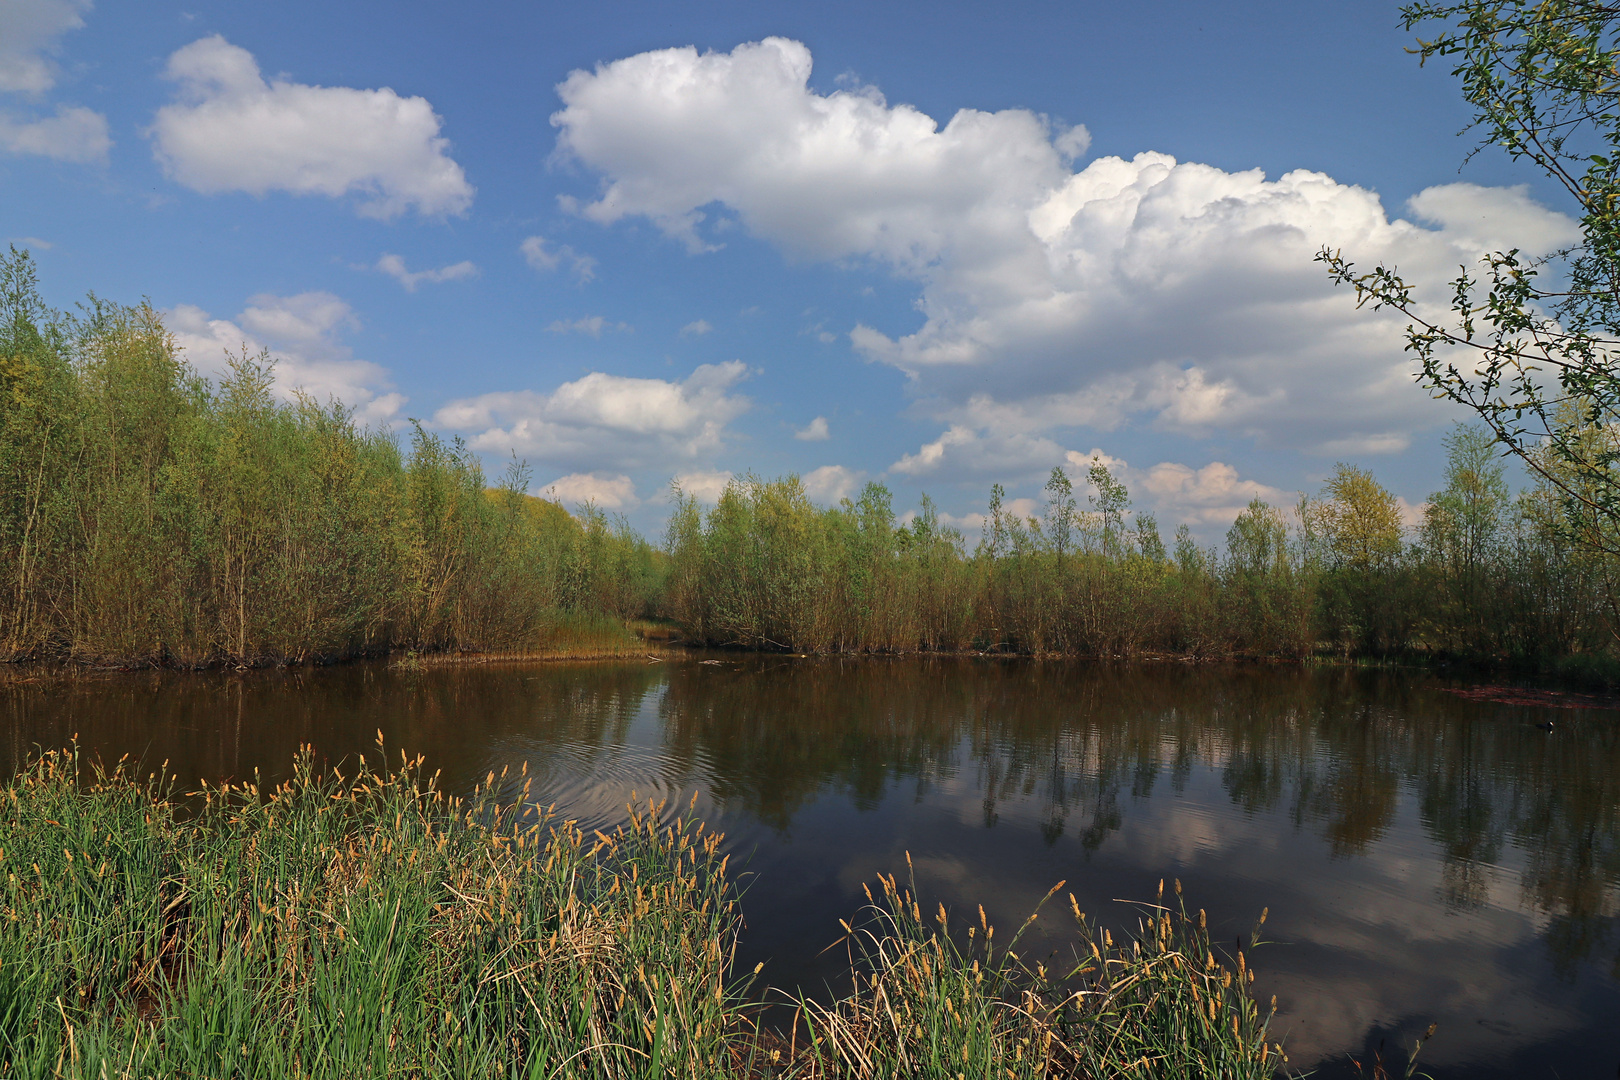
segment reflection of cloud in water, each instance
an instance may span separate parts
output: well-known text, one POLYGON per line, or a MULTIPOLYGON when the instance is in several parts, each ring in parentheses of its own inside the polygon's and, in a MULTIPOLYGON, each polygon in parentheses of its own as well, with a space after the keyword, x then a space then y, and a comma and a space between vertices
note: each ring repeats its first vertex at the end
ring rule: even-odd
MULTIPOLYGON (((1084 909, 1118 924, 1133 917, 1113 899, 1150 897, 1159 876, 1180 877, 1228 942, 1269 905, 1272 945, 1255 956, 1265 997, 1278 992, 1296 1066, 1412 1036, 1438 1018, 1443 1028, 1423 1057, 1432 1070, 1614 1072, 1606 1024, 1620 1009, 1613 966, 1620 935, 1620 727, 1609 717, 1564 718, 1552 737, 1528 727, 1529 709, 1454 699, 1409 676, 1348 671, 976 662, 791 661, 767 657, 712 667, 675 663, 391 671, 368 665, 313 674, 78 680, 50 689, 0 686, 0 715, 13 757, 81 731, 87 746, 174 760, 183 781, 283 769, 300 741, 331 759, 369 748, 379 725, 391 746, 424 753, 454 792, 526 763, 538 797, 590 827, 612 826, 632 792, 682 808, 698 792, 697 814, 729 835, 728 848, 750 872, 742 962, 770 959, 767 979, 814 988, 837 975, 842 956, 817 957, 877 873, 902 873, 911 851, 925 905, 941 900, 964 915, 982 903, 1008 935, 1051 884, 1064 877, 1084 909)), ((1062 903, 1034 927, 1032 950, 1070 945, 1062 903)))
POLYGON ((1465 912, 1434 903, 1441 890, 1441 869, 1408 804, 1383 838, 1352 863, 1321 856, 1320 846, 1281 823, 1256 816, 1227 822, 1216 831, 1213 808, 1171 799, 1133 818, 1120 835, 1120 852, 1146 870, 1177 864, 1190 879, 1206 875, 1213 859, 1220 873, 1241 875, 1271 899, 1267 938, 1278 943, 1253 954, 1263 996, 1275 993, 1280 1001, 1279 1030, 1287 1032, 1290 1054, 1298 1066, 1357 1047, 1369 1029, 1423 1028, 1435 1016, 1489 1018, 1460 1045, 1449 1030, 1426 1049, 1423 1060, 1434 1065, 1488 1064, 1516 1044, 1551 1041, 1581 1026, 1581 1017, 1551 1005, 1524 954, 1534 955, 1546 919, 1518 909, 1514 871, 1499 866, 1487 869, 1491 901, 1465 912))

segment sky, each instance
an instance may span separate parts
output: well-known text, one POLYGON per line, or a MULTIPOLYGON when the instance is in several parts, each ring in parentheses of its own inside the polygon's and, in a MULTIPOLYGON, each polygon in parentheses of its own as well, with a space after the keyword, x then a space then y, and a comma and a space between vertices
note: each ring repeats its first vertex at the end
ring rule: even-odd
POLYGON ((597 505, 658 536, 672 486, 711 502, 731 476, 799 474, 813 500, 828 505, 880 481, 906 513, 926 494, 974 542, 993 482, 1017 512, 1037 513, 1048 474, 1106 463, 1167 535, 1183 522, 1213 543, 1253 497, 1288 507, 1346 462, 1371 469, 1415 517, 1443 477, 1442 437, 1462 415, 1415 385, 1398 320, 1359 310, 1312 259, 1325 244, 1363 264, 1394 263, 1437 312, 1459 267, 1497 249, 1549 252, 1577 237, 1565 194, 1495 151, 1469 157, 1468 113, 1445 64, 1418 65, 1393 3, 825 3, 220 3, 0 0, 0 240, 33 252, 48 303, 67 309, 87 294, 155 306, 198 371, 218 374, 229 350, 270 350, 281 392, 340 398, 366 424, 410 435, 410 423, 465 441, 497 476, 514 458, 526 464, 534 493, 597 505))

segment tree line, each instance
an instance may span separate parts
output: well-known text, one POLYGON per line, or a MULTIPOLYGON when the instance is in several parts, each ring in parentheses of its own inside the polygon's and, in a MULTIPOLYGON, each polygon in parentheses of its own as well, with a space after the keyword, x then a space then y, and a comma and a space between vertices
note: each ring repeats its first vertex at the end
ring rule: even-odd
POLYGON ((517 466, 493 487, 466 447, 415 426, 405 446, 393 433, 366 429, 339 403, 275 396, 269 356, 236 355, 215 385, 187 366, 155 309, 90 299, 74 314, 52 311, 41 302, 32 258, 14 250, 0 262, 0 656, 180 665, 304 661, 388 651, 532 648, 561 637, 623 636, 622 621, 648 612, 656 590, 658 554, 644 540, 592 508, 577 516, 525 493, 529 477, 517 466))
POLYGON ((1564 493, 1543 477, 1515 497, 1495 441, 1486 428, 1458 428, 1447 441, 1446 486, 1429 499, 1419 528, 1406 530, 1395 498, 1366 471, 1342 463, 1320 493, 1285 511, 1256 499, 1234 521, 1220 550, 1200 546, 1183 525, 1167 546, 1152 515, 1133 512, 1127 487, 1098 461, 1079 492, 1064 469, 1053 469, 1040 514, 1015 515, 996 485, 977 541, 948 526, 926 495, 917 514, 897 517, 890 492, 877 482, 833 507, 814 506, 799 479, 736 478, 711 508, 678 491, 661 550, 590 504, 574 513, 526 493, 530 476, 517 462, 493 486, 467 447, 415 425, 405 435, 364 428, 341 403, 277 397, 268 356, 235 355, 214 383, 188 367, 155 309, 90 298, 75 314, 52 311, 40 300, 32 258, 16 251, 0 262, 0 656, 187 665, 326 660, 396 650, 567 651, 570 642, 634 644, 627 622, 664 618, 691 644, 808 652, 993 652, 1103 656, 1450 657, 1523 666, 1607 670, 1617 623, 1614 556, 1569 534, 1564 493))
POLYGON ((1364 469, 1340 463, 1319 494, 1303 498, 1289 513, 1256 498, 1235 518, 1222 549, 1201 547, 1183 524, 1167 547, 1151 514, 1132 514, 1127 487, 1100 462, 1091 464, 1083 502, 1063 469, 1053 469, 1041 513, 1023 518, 1006 510, 1003 488, 993 487, 981 538, 972 545, 923 498, 921 512, 901 523, 884 486, 874 483, 834 508, 816 508, 798 479, 737 479, 707 511, 691 496, 680 496, 668 529, 664 609, 693 639, 707 644, 814 651, 978 651, 1106 656, 1164 653, 1201 657, 1437 657, 1546 668, 1605 668, 1615 640, 1615 565, 1602 553, 1569 541, 1556 492, 1541 482, 1514 496, 1494 439, 1483 429, 1459 426, 1446 440, 1445 487, 1426 502, 1418 528, 1406 529, 1397 499, 1364 469))

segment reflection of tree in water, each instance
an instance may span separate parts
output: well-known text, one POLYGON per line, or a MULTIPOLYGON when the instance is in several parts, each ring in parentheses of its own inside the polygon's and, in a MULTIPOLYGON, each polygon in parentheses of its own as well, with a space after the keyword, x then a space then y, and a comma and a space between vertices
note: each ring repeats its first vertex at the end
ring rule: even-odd
POLYGON ((748 814, 777 829, 786 830, 800 807, 826 790, 842 791, 861 809, 873 808, 903 778, 920 799, 931 786, 953 777, 961 716, 972 707, 969 681, 944 678, 932 664, 817 663, 778 662, 742 668, 672 665, 662 706, 668 752, 692 772, 702 763, 711 797, 723 805, 748 814))
POLYGON ((559 772, 619 751, 648 694, 667 681, 661 705, 667 746, 678 773, 703 776, 720 803, 784 830, 809 800, 837 791, 865 809, 899 793, 920 799, 943 784, 995 827, 1011 803, 1030 814, 1048 844, 1067 838, 1095 851, 1121 828, 1130 802, 1182 790, 1199 767, 1216 769, 1231 803, 1243 813, 1281 812, 1347 859, 1371 850, 1394 824, 1401 799, 1409 799, 1442 859, 1441 898, 1458 910, 1485 904, 1497 863, 1519 859, 1521 900, 1550 918, 1546 939, 1564 964, 1613 948, 1620 933, 1620 726, 1604 714, 1559 713, 1551 735, 1528 725, 1543 712, 1460 700, 1409 677, 1349 670, 971 661, 786 661, 775 657, 726 665, 549 665, 502 668, 431 668, 412 674, 368 664, 316 673, 128 677, 0 684, 0 769, 41 745, 62 746, 77 732, 84 747, 168 762, 181 783, 247 776, 259 765, 272 783, 306 741, 330 760, 371 749, 379 726, 389 746, 424 754, 452 790, 479 781, 493 762, 554 762, 559 772))
POLYGON ((1164 778, 1179 793, 1197 765, 1217 768, 1231 802, 1247 814, 1282 810, 1301 828, 1316 833, 1339 858, 1368 853, 1394 824, 1402 797, 1415 799, 1423 827, 1442 855, 1442 899, 1456 909, 1484 904, 1493 867, 1510 847, 1523 852, 1523 899, 1553 918, 1547 941, 1566 963, 1605 947, 1620 920, 1620 735, 1611 720, 1564 721, 1553 737, 1528 725, 1526 711, 1462 701, 1408 677, 1368 672, 1257 668, 1187 670, 1169 665, 1122 666, 950 661, 777 663, 720 670, 684 665, 673 669, 663 707, 671 747, 693 767, 703 760, 717 800, 783 830, 801 806, 827 791, 843 791, 863 809, 907 786, 918 799, 936 785, 954 784, 977 795, 986 827, 995 827, 1009 801, 1035 807, 1047 843, 1069 835, 1090 853, 1122 826, 1127 800, 1149 799, 1164 778))
POLYGON ((317 671, 103 677, 0 685, 0 770, 8 773, 37 746, 64 746, 76 735, 90 758, 102 751, 110 761, 127 752, 155 767, 164 760, 183 787, 201 780, 245 779, 259 768, 266 783, 285 779, 299 745, 312 744, 320 758, 333 763, 351 754, 372 754, 380 730, 391 755, 403 750, 426 757, 430 771, 442 769, 444 786, 456 791, 482 780, 494 754, 515 746, 541 757, 552 747, 567 745, 578 751, 603 751, 621 744, 643 701, 662 678, 642 664, 449 666, 406 671, 368 664, 317 671))

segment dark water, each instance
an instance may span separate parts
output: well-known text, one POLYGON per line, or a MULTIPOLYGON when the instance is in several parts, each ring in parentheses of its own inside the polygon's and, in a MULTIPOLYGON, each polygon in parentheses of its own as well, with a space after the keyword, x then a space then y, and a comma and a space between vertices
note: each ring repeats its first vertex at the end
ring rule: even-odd
POLYGON ((545 801, 594 828, 616 823, 630 794, 696 805, 746 867, 744 963, 765 960, 773 984, 821 987, 837 977, 842 953, 818 955, 862 902, 861 884, 913 861, 924 907, 984 905, 1001 925, 1012 926, 1061 878, 1086 910, 1128 921, 1116 898, 1151 899, 1160 877, 1177 878, 1225 936, 1245 933, 1264 905, 1271 945, 1253 954, 1263 998, 1275 993, 1293 1065, 1339 1072, 1348 1053, 1409 1040, 1434 1020, 1441 1028, 1422 1059, 1435 1076, 1614 1077, 1620 1064, 1620 712, 1533 709, 1460 700, 1430 676, 1349 671, 976 661, 841 662, 752 658, 723 661, 395 670, 364 665, 298 674, 106 676, 0 685, 0 769, 76 734, 88 750, 168 763, 183 780, 283 776, 299 743, 330 759, 372 749, 379 728, 389 747, 424 754, 450 789, 467 789, 491 771, 527 762, 545 801))

